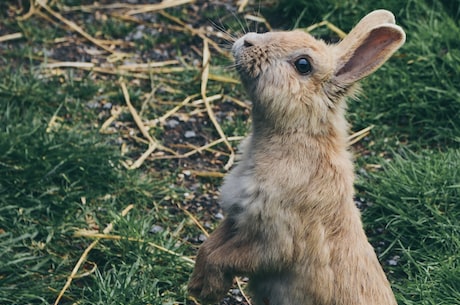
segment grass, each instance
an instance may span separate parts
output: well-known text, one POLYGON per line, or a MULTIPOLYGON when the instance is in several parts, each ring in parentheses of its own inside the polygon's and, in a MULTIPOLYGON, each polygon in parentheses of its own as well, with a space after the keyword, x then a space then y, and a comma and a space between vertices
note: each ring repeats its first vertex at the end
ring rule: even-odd
POLYGON ((460 151, 456 149, 448 149, 444 152, 426 150, 419 152, 403 151, 388 162, 384 163, 384 171, 371 174, 368 180, 361 179, 360 184, 369 196, 371 205, 364 213, 364 218, 368 232, 379 243, 383 261, 387 262, 391 280, 402 304, 459 304, 460 276, 458 263, 460 259, 460 231, 458 199, 460 195, 458 164, 460 151))
MULTIPOLYGON (((2 256, 0 267, 0 278, 3 287, 0 296, 0 304, 50 304, 56 297, 83 251, 90 243, 91 239, 73 236, 77 229, 102 230, 109 223, 114 222, 114 229, 111 234, 125 237, 120 240, 101 240, 97 248, 90 253, 85 264, 78 273, 83 276, 75 279, 65 302, 78 301, 83 304, 106 304, 137 303, 158 300, 156 304, 164 304, 160 300, 185 298, 184 290, 177 289, 175 281, 185 283, 190 269, 190 264, 176 256, 156 250, 148 241, 181 253, 187 249, 180 240, 181 230, 177 229, 185 219, 170 214, 162 202, 166 196, 178 198, 184 191, 179 188, 171 189, 168 184, 170 178, 166 177, 161 180, 154 180, 138 173, 127 172, 120 167, 121 155, 100 134, 82 126, 81 111, 89 111, 78 106, 77 96, 64 95, 70 101, 67 106, 55 105, 59 111, 52 110, 53 97, 46 96, 47 88, 41 88, 36 84, 56 86, 54 82, 48 83, 29 77, 15 82, 18 89, 12 97, 10 91, 0 91, 2 97, 0 150, 3 151, 0 166, 0 216, 1 228, 0 249, 2 256), (49 130, 49 122, 55 113, 61 113, 66 106, 65 114, 78 121, 57 126, 49 130), (136 205, 126 217, 120 217, 120 212, 131 203, 136 205), (159 234, 149 233, 155 224, 161 224, 162 230, 159 234), (35 98, 33 102, 25 104, 32 93, 35 98), (127 237, 140 241, 127 241, 127 237), (37 95, 47 99, 37 99, 37 95)), ((63 96, 56 96, 55 101, 59 100, 63 96)))
MULTIPOLYGON (((230 63, 223 51, 211 47, 211 66, 206 95, 219 97, 211 103, 213 113, 209 113, 201 100, 203 38, 192 31, 208 23, 207 18, 235 33, 241 26, 225 4, 219 2, 197 13, 194 6, 185 5, 123 19, 117 10, 79 9, 80 1, 50 1, 50 8, 112 48, 108 53, 42 9, 21 21, 30 7, 13 0, 0 2, 0 36, 19 32, 23 37, 0 43, 0 280, 0 304, 54 304, 69 278, 73 279, 58 304, 195 304, 187 298, 186 285, 197 246, 207 230, 211 231, 220 219, 216 192, 231 154, 208 116, 214 115, 226 136, 238 138, 248 131, 248 108, 233 99, 246 100, 241 87, 233 82, 236 74, 226 68, 230 63), (93 63, 93 69, 43 66, 68 61, 93 63), (155 143, 162 144, 135 169, 128 170, 155 143), (130 99, 136 112, 129 110, 120 83, 127 83, 130 99), (132 65, 162 63, 160 68, 145 69, 132 65), (163 124, 155 121, 177 107, 163 124), (83 263, 73 276, 72 271, 81 259, 83 263), (201 146, 212 142, 219 143, 207 149, 201 146), (186 159, 176 155, 196 152, 186 159), (136 114, 142 119, 140 124, 133 119, 136 114), (145 137, 146 129, 154 143, 145 137)), ((391 9, 407 34, 407 43, 384 67, 363 82, 363 94, 358 101, 350 101, 349 118, 354 131, 373 125, 371 133, 353 148, 357 158, 357 198, 365 205, 363 216, 366 230, 377 250, 394 288, 399 304, 460 304, 460 178, 459 174, 460 112, 460 93, 456 80, 460 77, 459 26, 459 1, 380 1, 378 7, 371 1, 296 1, 281 2, 281 9, 260 5, 245 8, 247 13, 262 11, 272 25, 286 28, 303 27, 326 19, 347 32, 361 16, 374 8, 391 9)), ((207 29, 206 36, 225 51, 224 43, 214 31, 207 29)), ((320 27, 312 34, 334 40, 328 29, 320 27)), ((237 298, 228 297, 225 302, 238 303, 237 298)))

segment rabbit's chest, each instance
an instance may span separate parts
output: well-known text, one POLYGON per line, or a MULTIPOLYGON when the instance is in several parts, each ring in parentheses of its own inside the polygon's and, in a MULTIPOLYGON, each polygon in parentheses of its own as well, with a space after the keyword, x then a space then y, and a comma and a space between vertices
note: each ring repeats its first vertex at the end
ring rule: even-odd
POLYGON ((293 201, 297 194, 307 186, 309 178, 308 169, 289 164, 282 160, 264 161, 267 164, 254 163, 253 160, 245 160, 230 172, 225 179, 221 189, 221 205, 227 214, 256 213, 264 211, 263 213, 269 213, 272 209, 274 213, 290 201, 293 201))
POLYGON ((260 192, 260 184, 257 180, 253 168, 250 166, 244 166, 244 164, 239 164, 234 170, 227 175, 221 188, 221 206, 228 214, 243 212, 249 205, 254 203, 255 200, 260 192))

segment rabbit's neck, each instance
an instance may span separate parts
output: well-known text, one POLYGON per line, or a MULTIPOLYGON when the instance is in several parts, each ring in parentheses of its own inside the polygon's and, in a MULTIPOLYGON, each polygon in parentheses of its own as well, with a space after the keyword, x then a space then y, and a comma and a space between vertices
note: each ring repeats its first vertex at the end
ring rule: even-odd
POLYGON ((275 135, 283 136, 287 137, 292 134, 298 135, 302 134, 309 137, 331 138, 338 141, 347 140, 348 124, 345 118, 346 103, 343 99, 334 104, 329 103, 322 99, 314 102, 308 99, 304 104, 298 101, 272 100, 261 100, 255 99, 252 112, 253 130, 256 137, 259 133, 263 137, 275 135))
POLYGON ((253 149, 263 148, 264 143, 271 143, 268 145, 273 145, 273 139, 277 139, 275 143, 280 143, 285 149, 289 149, 289 145, 296 145, 296 143, 310 142, 315 144, 313 147, 321 151, 325 149, 329 151, 346 151, 348 144, 348 124, 343 115, 339 115, 326 122, 322 122, 306 118, 305 120, 290 124, 280 124, 283 122, 271 122, 267 120, 261 120, 260 117, 253 116, 252 135, 254 145, 253 149))
POLYGON ((309 130, 297 129, 286 129, 281 132, 266 128, 259 129, 255 128, 251 136, 251 143, 248 148, 250 158, 255 158, 253 162, 257 164, 264 160, 270 160, 275 163, 282 160, 290 164, 295 164, 299 168, 304 168, 308 169, 309 175, 314 173, 316 169, 337 171, 349 175, 353 175, 353 168, 350 155, 346 131, 334 129, 332 126, 329 131, 322 133, 316 133, 312 134, 309 130), (333 165, 332 167, 320 165, 323 163, 333 165))

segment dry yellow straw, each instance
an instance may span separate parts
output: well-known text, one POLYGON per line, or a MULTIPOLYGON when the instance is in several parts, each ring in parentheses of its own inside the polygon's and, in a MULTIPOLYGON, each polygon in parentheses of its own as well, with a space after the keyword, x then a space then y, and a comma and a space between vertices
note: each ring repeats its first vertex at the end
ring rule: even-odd
POLYGON ((9 34, 1 36, 0 37, 0 43, 3 42, 11 40, 19 39, 23 37, 22 33, 18 33, 20 32, 17 33, 9 34))
POLYGON ((333 24, 328 21, 323 21, 318 23, 317 23, 310 26, 305 29, 308 32, 310 32, 315 29, 319 27, 324 26, 328 27, 331 31, 335 32, 339 37, 339 38, 343 39, 347 34, 339 28, 333 24))
POLYGON ((186 262, 192 265, 194 265, 194 260, 163 247, 152 242, 146 242, 145 240, 128 237, 122 237, 124 236, 106 234, 96 233, 84 230, 80 230, 76 232, 75 232, 74 236, 77 237, 84 237, 100 239, 117 240, 126 240, 136 242, 146 243, 151 246, 159 250, 172 255, 176 256, 180 258, 186 262))
POLYGON ((190 3, 195 1, 193 0, 170 0, 168 1, 163 1, 160 3, 156 4, 144 5, 139 8, 132 10, 127 12, 126 15, 133 15, 143 13, 148 13, 150 12, 162 10, 168 8, 185 4, 190 3))
POLYGON ((233 165, 235 154, 232 147, 227 139, 227 138, 217 120, 215 117, 214 113, 206 96, 207 85, 209 72, 210 54, 209 48, 207 40, 203 40, 203 68, 201 86, 201 92, 202 98, 204 102, 210 119, 214 125, 221 138, 227 147, 230 152, 230 157, 227 163, 224 167, 227 170, 233 165))
POLYGON ((135 122, 143 136, 147 139, 149 143, 149 147, 138 160, 135 161, 128 169, 135 169, 139 168, 150 154, 158 148, 169 152, 175 155, 176 153, 170 149, 162 145, 151 136, 143 123, 141 118, 132 104, 130 98, 126 85, 124 81, 120 81, 120 86, 121 86, 124 98, 130 112, 135 122))
MULTIPOLYGON (((73 279, 76 278, 76 275, 81 266, 86 259, 90 251, 98 244, 99 240, 98 238, 97 240, 93 241, 85 250, 82 254, 80 258, 74 267, 65 284, 55 301, 54 305, 60 304, 59 303, 65 292, 70 286, 72 282, 73 279)), ((121 216, 126 216, 130 210, 134 208, 134 205, 130 204, 121 212, 121 216)), ((111 221, 103 231, 104 234, 108 234, 113 228, 113 224, 111 221)))
POLYGON ((371 129, 374 128, 374 125, 372 125, 354 133, 348 137, 348 144, 351 145, 352 145, 358 142, 369 134, 371 129))
POLYGON ((111 53, 115 52, 111 49, 100 43, 100 41, 94 38, 86 32, 80 27, 72 21, 68 20, 58 13, 54 11, 50 8, 47 5, 45 0, 37 0, 36 2, 50 14, 54 17, 62 22, 68 26, 73 30, 77 32, 82 36, 94 44, 103 49, 111 53))

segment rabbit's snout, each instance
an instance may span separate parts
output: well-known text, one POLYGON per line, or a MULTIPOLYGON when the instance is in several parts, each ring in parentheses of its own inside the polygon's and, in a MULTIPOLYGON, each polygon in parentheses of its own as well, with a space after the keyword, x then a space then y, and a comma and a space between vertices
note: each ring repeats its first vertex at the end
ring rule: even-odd
POLYGON ((263 37, 265 37, 265 35, 252 32, 251 32, 249 33, 248 33, 242 37, 243 41, 243 46, 247 48, 251 47, 256 45, 259 40, 259 42, 263 42, 263 37))
POLYGON ((242 78, 247 80, 257 78, 261 72, 267 69, 268 57, 269 57, 268 52, 266 34, 251 33, 246 34, 235 42, 232 48, 232 53, 235 60, 235 65, 242 78))
POLYGON ((238 56, 244 49, 252 47, 257 45, 260 40, 262 39, 263 35, 264 34, 259 34, 251 32, 246 34, 240 38, 233 44, 232 48, 232 52, 234 57, 238 57, 238 56))

